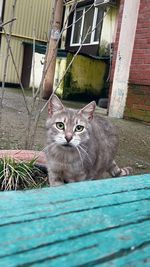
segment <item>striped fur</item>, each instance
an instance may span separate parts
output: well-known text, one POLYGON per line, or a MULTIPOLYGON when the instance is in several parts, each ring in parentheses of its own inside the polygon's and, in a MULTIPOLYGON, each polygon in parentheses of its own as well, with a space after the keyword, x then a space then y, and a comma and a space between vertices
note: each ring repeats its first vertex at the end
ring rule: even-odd
POLYGON ((131 172, 133 171, 131 167, 127 166, 128 167, 119 168, 115 161, 113 161, 111 168, 109 170, 110 175, 113 177, 127 176, 133 173, 131 172))

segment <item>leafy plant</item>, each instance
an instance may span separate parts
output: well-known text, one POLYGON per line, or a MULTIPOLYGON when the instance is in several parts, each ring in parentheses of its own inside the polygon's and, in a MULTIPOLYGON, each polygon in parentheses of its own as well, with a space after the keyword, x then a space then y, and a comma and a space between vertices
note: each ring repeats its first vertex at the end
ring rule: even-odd
POLYGON ((14 159, 9 157, 5 157, 0 159, 0 190, 4 191, 5 190, 12 190, 25 189, 38 188, 44 186, 47 182, 47 178, 45 174, 35 165, 36 161, 36 159, 26 162, 21 161, 17 161, 14 159))

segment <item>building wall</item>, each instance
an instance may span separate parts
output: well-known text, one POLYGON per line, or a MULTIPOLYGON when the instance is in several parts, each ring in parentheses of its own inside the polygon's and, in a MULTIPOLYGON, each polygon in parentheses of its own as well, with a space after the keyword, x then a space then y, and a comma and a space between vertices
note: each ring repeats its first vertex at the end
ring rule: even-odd
POLYGON ((44 58, 45 56, 43 54, 35 53, 33 58, 32 59, 31 75, 30 76, 30 85, 28 86, 38 88, 40 86, 41 78, 42 80, 42 75, 44 64, 44 58))
MULTIPOLYGON (((109 49, 108 48, 109 44, 113 43, 115 38, 116 30, 116 25, 118 10, 118 5, 110 8, 108 6, 107 11, 107 16, 105 12, 104 17, 102 28, 101 34, 100 45, 99 54, 103 56, 106 52, 105 51, 109 49)), ((109 53, 109 51, 107 52, 108 53, 109 53)))
MULTIPOLYGON (((124 113, 124 117, 137 119, 143 121, 150 122, 150 29, 150 22, 149 18, 150 14, 150 0, 141 0, 140 5, 138 20, 137 26, 134 46, 130 70, 128 89, 125 112, 124 113)), ((111 78, 111 82, 112 82, 115 64, 116 55, 117 51, 121 22, 124 0, 121 0, 117 32, 116 41, 114 49, 114 54, 112 67, 111 78)))
MULTIPOLYGON (((34 29, 35 31, 35 37, 41 41, 46 41, 47 39, 48 28, 50 20, 50 16, 52 1, 46 0, 29 0, 23 1, 25 0, 19 0, 16 5, 15 14, 17 20, 14 24, 13 29, 13 34, 22 37, 23 36, 27 38, 31 38, 32 39, 34 35, 34 29)), ((4 21, 10 20, 12 11, 13 0, 6 0, 5 2, 5 6, 4 21)), ((6 30, 10 29, 7 25, 6 30)))
POLYGON ((64 79, 62 80, 63 77, 65 73, 66 68, 67 58, 65 57, 57 56, 56 61, 55 74, 54 79, 53 90, 57 92, 56 93, 60 96, 58 97, 62 97, 63 96, 64 86, 64 79), (63 80, 62 81, 62 82, 59 81, 63 80), (56 89, 57 87, 57 91, 56 89))
MULTIPOLYGON (((40 42, 47 42, 47 38, 49 30, 51 12, 53 3, 55 1, 43 0, 29 0, 23 1, 25 0, 19 0, 16 5, 15 16, 17 19, 13 24, 12 34, 11 41, 11 45, 17 68, 19 72, 20 77, 21 77, 23 57, 24 51, 24 47, 23 42, 27 42, 32 43, 34 38, 40 42)), ((1 35, 0 58, 0 82, 3 78, 4 68, 4 62, 5 62, 7 46, 4 34, 2 31, 1 35)), ((7 70, 6 82, 11 83, 18 83, 18 81, 14 68, 11 58, 9 57, 8 69, 7 70)), ((6 0, 5 3, 4 17, 4 21, 7 21, 11 19, 13 0, 6 0)), ((5 28, 8 33, 9 30, 9 24, 5 28)))
POLYGON ((133 84, 150 85, 150 1, 148 0, 141 0, 139 14, 136 33, 135 41, 132 59, 131 66, 130 74, 129 78, 129 82, 133 84))
MULTIPOLYGON (((16 66, 18 70, 20 78, 21 76, 21 74, 22 68, 21 68, 23 60, 23 47, 22 42, 19 38, 19 40, 16 38, 12 38, 11 43, 10 43, 15 60, 16 66)), ((7 55, 7 51, 6 40, 4 36, 3 35, 1 40, 0 55, 0 83, 3 79, 4 71, 5 60, 7 55)), ((7 65, 6 78, 6 82, 11 83, 19 83, 13 63, 11 57, 9 56, 7 65)))
MULTIPOLYGON (((64 82, 63 98, 66 99, 86 100, 89 101, 93 99, 98 100, 101 92, 104 85, 104 82, 107 66, 105 62, 99 59, 93 59, 93 58, 81 55, 77 55, 72 64, 65 77, 64 82)), ((73 54, 69 53, 68 52, 67 59, 67 66, 73 58, 73 54)))
POLYGON ((132 60, 131 64, 129 80, 129 84, 127 100, 125 112, 125 116, 145 121, 150 122, 150 19, 149 21, 150 13, 150 1, 146 0, 141 0, 139 15, 136 34, 134 47, 132 60))
MULTIPOLYGON (((112 86, 112 84, 114 71, 116 59, 118 46, 120 32, 121 26, 122 17, 124 4, 124 0, 120 0, 120 4, 119 9, 117 16, 117 22, 116 29, 117 27, 116 31, 116 35, 114 40, 113 49, 113 55, 112 64, 111 71, 110 82, 112 86)), ((111 89, 111 86, 110 87, 111 89)), ((111 93, 111 90, 110 91, 111 93)))
POLYGON ((139 84, 141 85, 135 84, 129 84, 128 91, 128 93, 126 105, 124 116, 127 118, 131 118, 143 121, 148 122, 150 123, 150 85, 145 85, 139 84))
MULTIPOLYGON (((117 5, 113 6, 106 6, 105 9, 103 18, 100 24, 102 25, 101 30, 100 43, 94 44, 83 45, 80 50, 81 53, 95 55, 105 56, 109 56, 110 51, 109 49, 109 45, 113 42, 116 31, 115 32, 117 16, 119 7, 118 3, 117 5)), ((63 36, 61 43, 61 48, 65 48, 70 51, 75 52, 78 50, 79 46, 77 45, 71 45, 70 47, 70 41, 71 37, 72 27, 69 27, 67 31, 64 31, 63 36)), ((68 18, 69 11, 69 7, 70 7, 69 3, 67 3, 65 8, 65 12, 64 21, 65 23, 67 16, 68 18)), ((72 13, 69 18, 68 24, 72 26, 73 20, 73 13, 72 13)), ((91 5, 93 4, 93 1, 87 0, 89 1, 84 1, 84 6, 86 4, 85 3, 91 5)))
MULTIPOLYGON (((95 55, 99 56, 97 59, 85 57, 80 55, 76 58, 64 80, 64 84, 63 97, 66 98, 74 99, 76 98, 81 99, 81 95, 84 96, 84 99, 88 100, 93 97, 98 100, 104 88, 104 84, 108 76, 109 61, 110 51, 110 44, 114 41, 114 37, 116 33, 116 24, 117 16, 119 8, 119 4, 115 6, 107 6, 105 10, 102 25, 101 35, 100 40, 100 44, 94 45, 93 44, 91 49, 89 44, 86 48, 83 46, 81 51, 80 49, 81 54, 95 55), (100 58, 107 58, 107 61, 100 60, 100 58)), ((61 48, 65 50, 66 38, 67 35, 67 43, 70 44, 71 27, 68 28, 69 34, 65 30, 61 41, 61 48)), ((65 8, 64 21, 64 25, 69 14, 69 10, 70 6, 68 2, 65 8)), ((67 59, 67 64, 69 64, 71 55, 69 53, 67 59)), ((94 1, 87 1, 86 3, 92 4, 94 1)), ((67 24, 71 25, 72 17, 67 24)), ((74 47, 74 52, 78 50, 77 46, 74 47)), ((62 67, 66 67, 65 63, 62 67)), ((56 71, 57 69, 57 63, 56 65, 56 71)))

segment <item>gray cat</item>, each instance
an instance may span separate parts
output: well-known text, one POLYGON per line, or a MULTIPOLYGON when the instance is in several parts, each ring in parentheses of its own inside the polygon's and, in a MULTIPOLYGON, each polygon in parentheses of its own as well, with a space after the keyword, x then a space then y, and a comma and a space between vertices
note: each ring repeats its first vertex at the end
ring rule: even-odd
POLYGON ((64 107, 64 106, 57 96, 53 94, 49 102, 49 117, 46 123, 47 133, 47 140, 46 155, 50 186, 55 186, 63 184, 67 182, 74 182, 88 180, 98 179, 102 178, 102 174, 106 171, 113 177, 129 175, 132 168, 128 167, 120 169, 114 161, 118 145, 118 140, 115 128, 109 121, 97 115, 94 115, 96 104, 94 101, 90 103, 80 110, 76 110, 64 107))

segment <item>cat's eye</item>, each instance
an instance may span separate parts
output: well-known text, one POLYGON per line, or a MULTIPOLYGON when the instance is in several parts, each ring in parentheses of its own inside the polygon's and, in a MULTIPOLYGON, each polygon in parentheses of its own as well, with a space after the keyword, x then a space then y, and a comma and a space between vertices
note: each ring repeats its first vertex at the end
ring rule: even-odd
POLYGON ((59 130, 64 130, 65 126, 64 128, 64 123, 60 122, 58 122, 57 121, 56 126, 59 130))
POLYGON ((84 130, 84 126, 80 125, 77 125, 75 129, 76 132, 82 132, 84 130))

